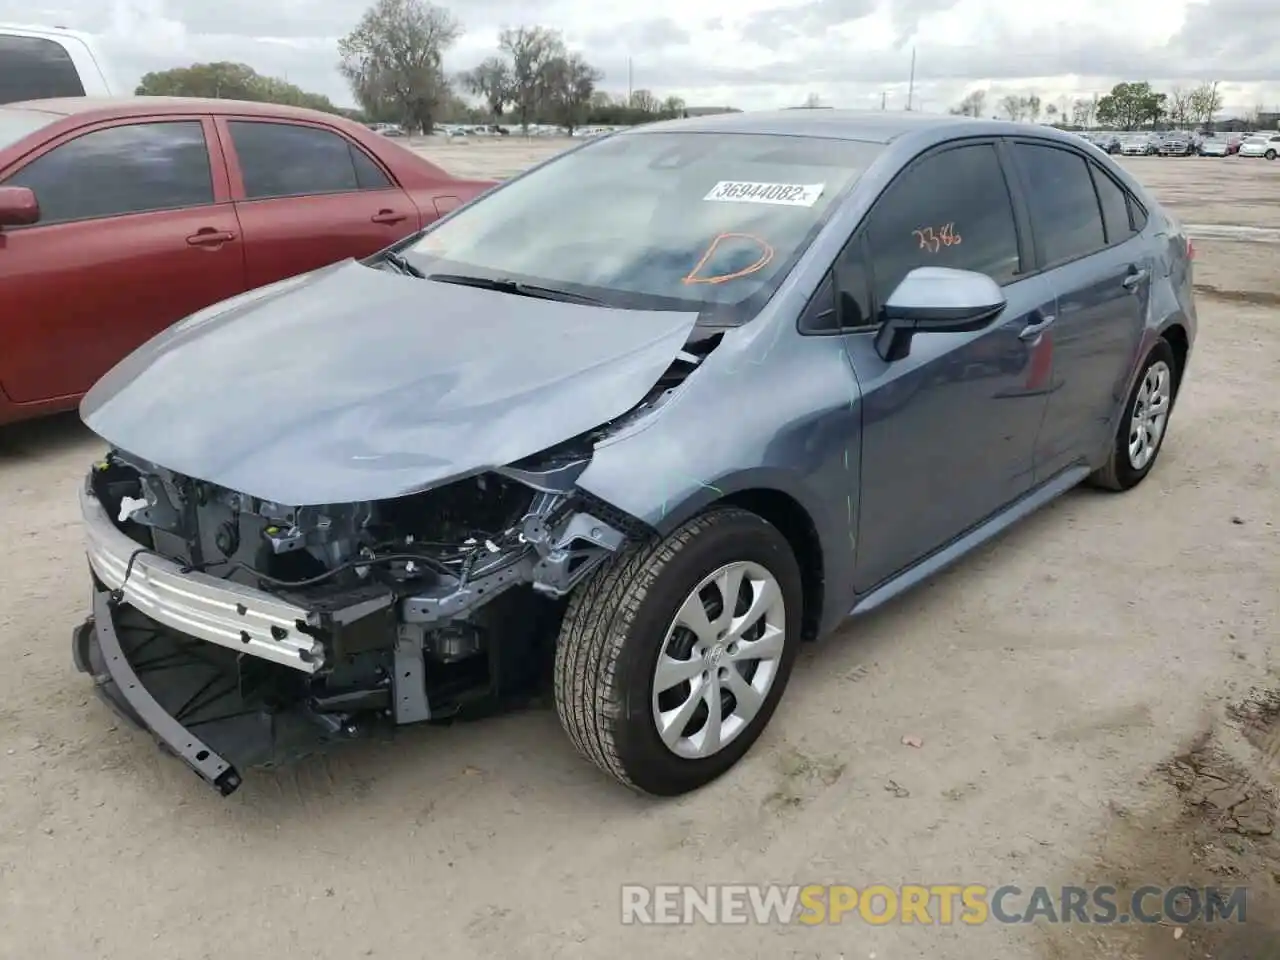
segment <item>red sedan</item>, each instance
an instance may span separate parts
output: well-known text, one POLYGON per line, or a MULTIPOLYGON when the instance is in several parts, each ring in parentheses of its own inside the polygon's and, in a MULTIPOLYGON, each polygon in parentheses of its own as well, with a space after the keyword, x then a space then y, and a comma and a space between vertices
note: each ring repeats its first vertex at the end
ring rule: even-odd
POLYGON ((76 98, 13 103, 0 109, 0 424, 73 408, 87 389, 120 359, 165 327, 208 305, 263 285, 349 257, 365 257, 406 236, 492 186, 492 181, 458 180, 396 141, 338 116, 278 105, 219 100, 136 97, 120 99, 76 98))

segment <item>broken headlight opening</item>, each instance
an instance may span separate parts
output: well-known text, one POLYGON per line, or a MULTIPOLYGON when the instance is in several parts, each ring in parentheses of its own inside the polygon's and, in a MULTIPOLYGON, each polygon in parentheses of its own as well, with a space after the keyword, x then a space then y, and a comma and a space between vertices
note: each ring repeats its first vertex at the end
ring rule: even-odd
POLYGON ((575 487, 598 442, 663 404, 721 338, 716 332, 682 351, 641 404, 619 419, 525 460, 392 500, 297 506, 272 502, 166 469, 116 449, 90 471, 80 497, 94 590, 93 614, 74 634, 73 654, 80 669, 94 676, 99 693, 225 794, 239 787, 242 769, 286 763, 323 746, 379 727, 480 715, 528 702, 545 682, 569 594, 628 542, 651 534, 647 527, 575 487))

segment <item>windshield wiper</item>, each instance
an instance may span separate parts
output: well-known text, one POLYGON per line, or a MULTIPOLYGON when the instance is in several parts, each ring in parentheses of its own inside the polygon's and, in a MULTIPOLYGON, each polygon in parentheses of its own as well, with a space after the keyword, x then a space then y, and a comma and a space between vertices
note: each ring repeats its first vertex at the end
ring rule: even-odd
POLYGON ((426 279, 425 274, 411 263, 402 255, 393 251, 387 251, 382 254, 384 259, 402 273, 420 279, 426 279))
POLYGON ((443 273, 432 273, 426 279, 513 294, 533 298, 590 305, 604 305, 603 301, 592 297, 571 292, 510 279, 493 279, 475 276, 443 273))

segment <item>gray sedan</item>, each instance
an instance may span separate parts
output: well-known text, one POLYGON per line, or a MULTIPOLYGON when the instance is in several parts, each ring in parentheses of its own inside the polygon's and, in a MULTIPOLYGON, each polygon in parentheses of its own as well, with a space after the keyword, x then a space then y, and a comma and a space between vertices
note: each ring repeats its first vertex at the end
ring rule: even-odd
POLYGON ((224 795, 240 786, 245 771, 389 725, 458 719, 525 702, 545 676, 569 740, 606 774, 639 791, 672 796, 706 785, 746 755, 778 707, 800 647, 906 591, 1084 481, 1117 492, 1138 486, 1155 466, 1196 336, 1190 245, 1181 227, 1123 168, 1078 138, 1039 126, 911 114, 781 111, 663 122, 588 141, 465 205, 414 237, 362 262, 344 261, 208 308, 161 334, 115 368, 84 399, 82 418, 110 447, 79 493, 94 584, 92 614, 73 635, 73 656, 101 693, 224 795))

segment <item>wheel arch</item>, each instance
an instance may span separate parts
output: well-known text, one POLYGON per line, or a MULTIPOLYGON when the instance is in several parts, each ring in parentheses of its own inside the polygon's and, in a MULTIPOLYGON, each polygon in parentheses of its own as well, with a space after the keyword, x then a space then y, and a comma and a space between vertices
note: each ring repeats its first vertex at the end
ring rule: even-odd
POLYGON ((798 478, 783 469, 759 468, 701 484, 695 492, 677 505, 668 505, 670 509, 657 525, 659 532, 665 535, 693 517, 719 506, 735 506, 760 516, 778 529, 787 541, 801 569, 804 594, 802 615, 803 633, 806 639, 813 639, 822 631, 828 594, 826 586, 836 560, 833 546, 827 542, 832 524, 822 522, 817 497, 804 489, 798 478))
POLYGON ((1187 327, 1177 318, 1173 318, 1160 332, 1160 336, 1170 344, 1177 364, 1175 386, 1175 390, 1180 387, 1189 357, 1190 347, 1190 337, 1187 327))

